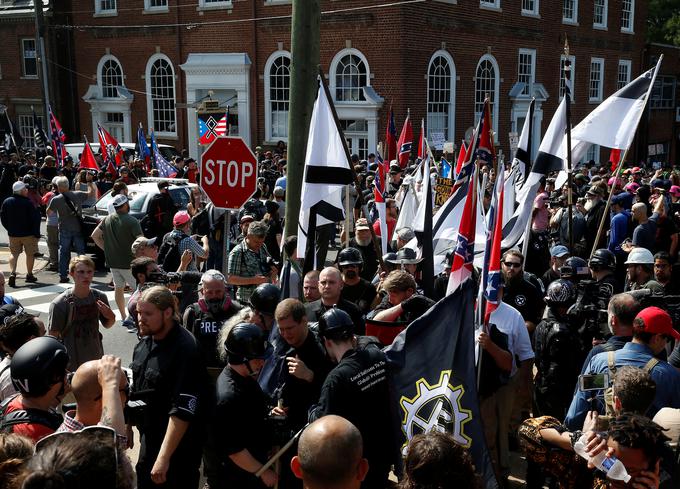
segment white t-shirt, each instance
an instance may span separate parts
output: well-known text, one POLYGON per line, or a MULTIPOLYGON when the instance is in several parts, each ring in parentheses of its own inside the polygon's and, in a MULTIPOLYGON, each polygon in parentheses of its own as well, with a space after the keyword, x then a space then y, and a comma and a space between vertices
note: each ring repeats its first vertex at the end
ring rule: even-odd
POLYGON ((525 322, 521 314, 514 308, 504 302, 500 302, 498 307, 491 315, 489 319, 489 324, 495 324, 499 331, 507 335, 508 339, 508 348, 513 358, 513 362, 511 376, 514 376, 517 371, 516 361, 521 362, 534 358, 534 354, 525 322))

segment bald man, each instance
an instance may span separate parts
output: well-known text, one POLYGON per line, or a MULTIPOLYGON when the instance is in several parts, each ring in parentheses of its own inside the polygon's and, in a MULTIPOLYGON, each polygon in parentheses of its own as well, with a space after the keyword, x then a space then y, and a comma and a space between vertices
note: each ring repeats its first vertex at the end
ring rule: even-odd
POLYGON ((87 426, 101 425, 113 428, 119 436, 119 446, 127 447, 126 427, 123 412, 123 408, 126 403, 129 389, 127 378, 121 367, 121 359, 111 355, 105 355, 100 359, 86 362, 79 367, 75 373, 71 382, 72 391, 76 400, 76 410, 65 412, 64 421, 57 431, 78 431, 87 426))
POLYGON ((306 428, 299 439, 298 454, 291 459, 291 468, 294 474, 303 480, 304 489, 359 489, 369 469, 368 462, 363 456, 363 443, 361 435, 358 429, 346 419, 335 415, 328 415, 317 420, 306 428))
POLYGON ((340 309, 348 313, 354 322, 355 328, 354 334, 361 335, 365 334, 365 322, 361 311, 355 304, 347 300, 341 298, 341 293, 343 286, 343 281, 340 271, 334 267, 326 267, 320 272, 318 285, 321 298, 305 305, 309 322, 317 321, 324 313, 335 305, 340 309))

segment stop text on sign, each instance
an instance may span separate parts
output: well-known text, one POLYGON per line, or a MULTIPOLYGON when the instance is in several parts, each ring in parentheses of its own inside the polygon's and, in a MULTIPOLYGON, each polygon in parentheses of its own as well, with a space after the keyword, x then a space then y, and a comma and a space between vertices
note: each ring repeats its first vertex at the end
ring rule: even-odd
POLYGON ((229 187, 245 187, 247 179, 253 175, 255 171, 255 167, 253 163, 249 162, 243 162, 239 163, 233 160, 228 162, 225 160, 219 160, 207 159, 204 163, 205 174, 203 178, 205 185, 211 185, 216 184, 220 186, 225 184, 229 187))

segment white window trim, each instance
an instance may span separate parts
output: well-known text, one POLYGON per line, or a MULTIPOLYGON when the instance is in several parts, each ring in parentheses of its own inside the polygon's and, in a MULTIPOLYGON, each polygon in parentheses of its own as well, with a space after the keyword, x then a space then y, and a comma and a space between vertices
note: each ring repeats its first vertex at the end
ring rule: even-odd
POLYGON ((360 58, 363 62, 366 68, 366 86, 371 86, 371 73, 369 64, 364 54, 360 51, 354 48, 347 48, 338 52, 333 58, 330 65, 329 76, 329 89, 334 102, 337 104, 350 105, 359 105, 366 104, 368 101, 358 101, 354 102, 348 101, 336 101, 336 70, 340 60, 347 55, 354 55, 360 58))
MULTIPOLYGON (((578 0, 574 0, 574 7, 573 11, 574 13, 574 17, 572 18, 566 18, 562 15, 562 23, 568 25, 572 25, 577 26, 579 25, 578 20, 578 0)), ((564 13, 564 8, 563 11, 564 13)))
POLYGON ((521 15, 527 17, 532 17, 541 19, 540 18, 540 6, 539 4, 540 0, 534 0, 534 9, 532 10, 526 10, 522 7, 521 11, 521 15))
MULTIPOLYGON (((630 34, 634 34, 634 30, 635 10, 635 0, 630 0, 631 2, 630 22, 630 26, 629 28, 625 28, 622 26, 620 30, 623 33, 630 34)), ((623 12, 622 11, 622 16, 623 16, 623 12)))
POLYGON ((233 4, 232 0, 224 0, 209 2, 204 1, 206 0, 200 0, 196 9, 198 11, 215 10, 219 10, 226 9, 228 10, 233 9, 233 4))
POLYGON ((498 12, 502 12, 502 10, 500 0, 480 0, 480 9, 498 12))
POLYGON ((631 82, 632 80, 632 62, 633 61, 629 60, 620 59, 618 63, 617 74, 617 90, 622 88, 623 87, 618 87, 619 79, 619 75, 620 67, 623 66, 627 66, 628 79, 626 83, 627 84, 631 82))
POLYGON ((175 115, 175 131, 171 132, 165 131, 155 131, 155 135, 162 137, 166 137, 170 138, 177 137, 177 112, 176 108, 177 92, 176 76, 174 67, 172 61, 165 55, 161 53, 156 53, 148 59, 145 70, 145 80, 147 96, 146 95, 147 115, 147 131, 154 127, 153 108, 151 81, 151 68, 154 62, 161 58, 168 63, 172 72, 173 84, 173 89, 175 101, 175 105, 174 109, 175 115))
MULTIPOLYGON (((575 55, 569 55, 568 59, 571 61, 571 80, 572 84, 571 91, 571 102, 575 101, 575 55)), ((561 81, 562 77, 562 61, 567 59, 566 55, 562 54, 560 57, 560 61, 559 66, 560 72, 558 80, 558 90, 560 90, 561 81)), ((563 93, 559 92, 559 98, 560 102, 563 98, 563 93)))
MULTIPOLYGON (((265 64, 264 71, 264 89, 265 111, 265 141, 273 142, 272 135, 271 119, 270 80, 270 69, 275 60, 282 56, 284 56, 292 60, 291 52, 284 50, 278 50, 272 53, 265 64)), ((278 138, 287 143, 287 138, 278 138)))
POLYGON ((523 54, 527 54, 531 56, 531 77, 530 82, 529 93, 531 93, 531 88, 536 82, 536 49, 524 48, 519 48, 518 53, 518 58, 517 56, 518 63, 517 76, 519 82, 519 57, 523 54))
POLYGON ((604 58, 591 57, 591 67, 590 71, 588 89, 589 103, 598 103, 602 102, 603 98, 604 86, 605 62, 604 58), (592 67, 593 63, 599 65, 600 69, 600 73, 599 92, 597 97, 591 97, 590 93, 592 78, 592 67))
MULTIPOLYGON (((105 62, 111 59, 118 63, 120 67, 121 71, 121 75, 123 82, 123 86, 125 86, 125 76, 123 66, 119 59, 112 55, 108 54, 101 57, 97 66, 97 85, 99 89, 99 94, 100 98, 104 98, 103 93, 102 68, 105 62)), ((110 99, 112 97, 106 97, 110 99)))
POLYGON ((608 0, 603 0, 604 4, 603 15, 603 23, 596 23, 594 17, 594 10, 595 6, 593 2, 593 29, 600 30, 607 30, 608 28, 608 0))
POLYGON ((92 17, 109 17, 118 15, 117 8, 119 0, 115 0, 116 8, 112 9, 102 10, 100 4, 102 0, 94 0, 95 6, 95 11, 92 17))
MULTIPOLYGON (((455 64, 453 58, 447 50, 437 50, 431 57, 427 66, 427 90, 429 90, 429 74, 432 63, 436 58, 440 56, 445 58, 449 64, 451 72, 451 83, 450 88, 451 98, 449 104, 449 115, 447 141, 453 141, 455 138, 455 114, 456 84, 457 74, 455 64)), ((426 94, 426 121, 429 113, 427 109, 429 103, 428 94, 426 94)))
POLYGON ((292 0, 264 0, 264 4, 265 6, 270 5, 288 5, 292 4, 292 0))
POLYGON ((166 6, 150 6, 150 0, 144 0, 144 7, 143 14, 158 13, 165 13, 169 12, 169 0, 166 0, 166 6))
MULTIPOLYGON (((500 92, 500 81, 501 77, 498 63, 494 56, 486 54, 479 59, 475 69, 474 83, 473 88, 476 95, 476 74, 481 63, 485 60, 490 61, 494 68, 495 74, 495 82, 494 91, 495 95, 493 103, 493 127, 496 143, 498 140, 498 125, 500 117, 499 116, 500 92)), ((476 118, 476 107, 473 106, 474 113, 476 118)), ((472 103, 476 104, 475 99, 472 103)))
POLYGON ((20 43, 21 45, 21 79, 37 79, 38 77, 39 68, 37 52, 37 47, 35 38, 27 37, 21 39, 20 43), (24 43, 27 41, 33 41, 34 45, 36 68, 36 75, 26 75, 25 56, 25 50, 24 43))

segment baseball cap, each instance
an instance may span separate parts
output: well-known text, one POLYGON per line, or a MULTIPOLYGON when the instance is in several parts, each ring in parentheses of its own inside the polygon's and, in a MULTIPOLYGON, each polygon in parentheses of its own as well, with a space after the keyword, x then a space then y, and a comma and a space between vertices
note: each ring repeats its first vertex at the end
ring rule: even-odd
POLYGON ((638 183, 634 182, 629 182, 631 183, 626 184, 624 188, 625 190, 630 192, 631 193, 635 193, 640 186, 638 183))
POLYGON ((601 197, 604 196, 604 191, 598 186, 592 186, 587 192, 587 194, 592 195, 597 195, 601 197))
POLYGON ((246 214, 248 213, 244 214, 243 215, 240 219, 240 223, 242 224, 247 221, 254 221, 255 219, 255 217, 251 214, 246 214))
POLYGON ((17 193, 22 191, 27 188, 26 184, 22 181, 18 181, 14 183, 12 187, 13 193, 17 193))
POLYGON ((365 218, 360 218, 356 221, 356 225, 355 229, 358 231, 359 230, 370 230, 367 219, 365 218))
POLYGON ((150 239, 143 236, 139 236, 134 241, 131 246, 132 255, 136 255, 139 250, 143 248, 155 245, 156 237, 150 239))
POLYGON ((669 192, 673 196, 680 196, 680 186, 674 185, 672 185, 669 192))
POLYGON ((669 445, 674 447, 677 446, 680 435, 680 409, 676 409, 668 407, 665 407, 660 409, 654 417, 653 421, 666 430, 665 434, 670 438, 669 445))
POLYGON ((117 194, 112 200, 112 204, 115 209, 119 208, 129 202, 129 200, 127 196, 123 194, 117 194))
POLYGON ((632 169, 632 173, 634 174, 639 173, 641 173, 641 171, 640 167, 633 167, 632 169))
POLYGON ((611 202, 612 205, 625 205, 627 199, 626 194, 622 192, 612 197, 611 202))
POLYGON ((173 220, 173 226, 178 227, 176 226, 181 226, 187 223, 191 220, 191 218, 188 213, 189 212, 183 211, 179 211, 174 215, 173 220))
POLYGON ((643 331, 647 333, 668 335, 671 336, 677 340, 680 340, 680 334, 673 327, 672 320, 669 314, 664 310, 654 306, 643 309, 635 318, 643 321, 643 331))
POLYGON ((550 250, 550 253, 551 257, 558 257, 560 258, 569 255, 569 251, 567 247, 563 245, 555 245, 557 246, 553 246, 550 250))
POLYGON ((23 312, 26 312, 22 306, 18 304, 5 304, 0 307, 0 324, 5 324, 11 318, 23 312))

